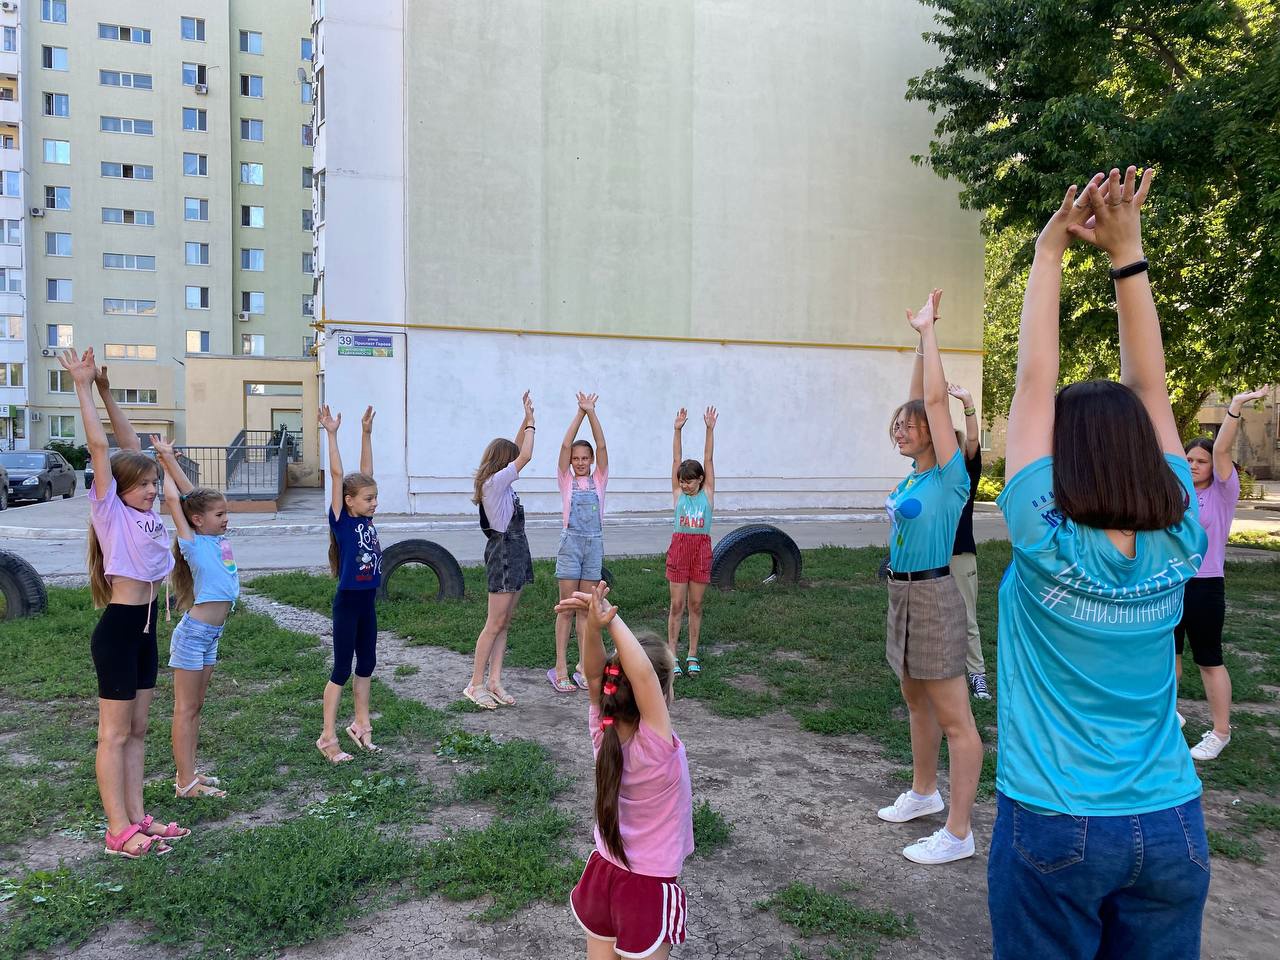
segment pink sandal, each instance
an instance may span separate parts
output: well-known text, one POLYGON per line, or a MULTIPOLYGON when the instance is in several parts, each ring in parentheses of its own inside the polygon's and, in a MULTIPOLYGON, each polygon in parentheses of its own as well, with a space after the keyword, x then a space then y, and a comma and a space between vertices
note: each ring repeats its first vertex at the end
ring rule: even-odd
POLYGON ((132 824, 118 835, 114 835, 108 830, 105 834, 104 854, 118 856, 131 860, 136 860, 149 853, 156 847, 155 855, 166 855, 173 849, 157 837, 145 836, 141 844, 135 852, 127 850, 125 846, 134 836, 142 832, 144 828, 141 824, 132 824))
POLYGON ((556 692, 564 694, 576 692, 578 688, 574 681, 568 678, 559 678, 556 673, 556 669, 552 668, 547 671, 547 678, 549 683, 556 692))
POLYGON ((189 829, 180 827, 176 822, 169 822, 162 833, 156 834, 147 833, 149 829, 155 822, 153 816, 147 814, 137 825, 142 832, 146 833, 150 838, 171 841, 189 836, 191 832, 189 829))

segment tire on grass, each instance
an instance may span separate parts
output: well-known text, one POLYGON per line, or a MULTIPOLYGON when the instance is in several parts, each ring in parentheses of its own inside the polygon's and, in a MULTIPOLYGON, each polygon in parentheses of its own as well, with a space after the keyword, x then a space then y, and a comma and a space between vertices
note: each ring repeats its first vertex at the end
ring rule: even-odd
POLYGON ((768 555, 772 561, 772 572, 764 582, 798 583, 801 575, 803 562, 799 548, 791 537, 777 527, 767 524, 750 524, 730 532, 717 543, 713 552, 711 575, 711 584, 723 591, 733 590, 737 568, 748 558, 760 554, 768 555))
POLYGON ((464 575, 461 568, 454 556, 444 547, 437 543, 423 539, 408 539, 392 545, 382 553, 382 578, 378 593, 379 599, 385 599, 390 580, 398 568, 405 564, 420 564, 430 568, 437 578, 439 588, 434 600, 461 599, 465 593, 464 575))
POLYGON ((41 614, 47 609, 47 594, 44 582, 33 566, 21 557, 7 551, 0 551, 0 589, 5 601, 4 619, 13 619, 41 614))

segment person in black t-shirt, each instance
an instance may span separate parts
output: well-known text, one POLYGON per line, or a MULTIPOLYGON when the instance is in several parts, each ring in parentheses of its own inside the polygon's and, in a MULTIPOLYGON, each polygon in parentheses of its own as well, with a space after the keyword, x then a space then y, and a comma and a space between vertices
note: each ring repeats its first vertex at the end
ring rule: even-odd
POLYGON ((962 402, 966 428, 964 432, 956 431, 958 444, 963 452, 970 483, 970 492, 957 527, 950 567, 966 606, 968 643, 966 665, 971 693, 977 699, 990 700, 985 674, 985 667, 976 615, 977 589, 977 569, 976 546, 973 531, 974 504, 982 466, 976 408, 971 394, 964 387, 948 383, 948 393, 962 402))

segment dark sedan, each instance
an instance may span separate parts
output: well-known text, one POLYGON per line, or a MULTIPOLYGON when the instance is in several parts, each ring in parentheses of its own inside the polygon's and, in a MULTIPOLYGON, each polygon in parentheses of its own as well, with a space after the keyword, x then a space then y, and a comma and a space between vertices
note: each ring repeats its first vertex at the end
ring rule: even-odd
POLYGON ((6 469, 8 474, 8 497, 9 501, 26 500, 47 501, 58 494, 67 499, 74 495, 77 481, 74 469, 60 454, 46 451, 12 451, 0 453, 0 465, 6 469))

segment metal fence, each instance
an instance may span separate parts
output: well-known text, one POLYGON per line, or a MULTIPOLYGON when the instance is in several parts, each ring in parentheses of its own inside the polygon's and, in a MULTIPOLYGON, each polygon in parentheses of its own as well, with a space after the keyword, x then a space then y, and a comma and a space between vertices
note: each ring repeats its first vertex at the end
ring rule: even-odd
POLYGON ((192 479, 196 485, 221 490, 228 499, 251 500, 274 500, 283 494, 286 485, 288 464, 301 459, 301 443, 288 430, 272 431, 243 431, 227 446, 183 446, 180 451, 195 464, 197 477, 192 479))

